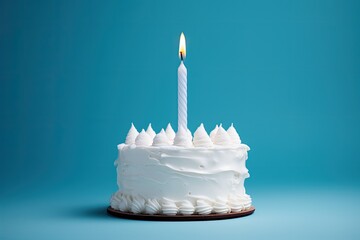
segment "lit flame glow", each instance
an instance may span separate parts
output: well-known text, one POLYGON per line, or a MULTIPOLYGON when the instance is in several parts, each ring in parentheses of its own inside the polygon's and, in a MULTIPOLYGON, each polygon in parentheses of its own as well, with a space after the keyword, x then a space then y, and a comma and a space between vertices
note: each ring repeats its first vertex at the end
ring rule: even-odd
POLYGON ((186 55, 186 42, 184 33, 181 33, 179 45, 179 57, 181 60, 181 56, 182 54, 182 58, 185 59, 186 55))

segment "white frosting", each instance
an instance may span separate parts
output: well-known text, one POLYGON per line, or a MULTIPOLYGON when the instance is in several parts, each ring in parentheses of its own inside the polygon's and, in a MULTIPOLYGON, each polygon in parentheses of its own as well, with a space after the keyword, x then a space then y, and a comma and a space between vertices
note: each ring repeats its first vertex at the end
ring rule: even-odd
POLYGON ((112 197, 111 199, 110 206, 115 209, 119 209, 119 204, 121 200, 122 196, 120 195, 123 195, 119 192, 116 192, 112 197))
POLYGON ((175 201, 167 198, 157 199, 154 198, 145 200, 141 197, 137 196, 132 198, 129 196, 118 191, 111 199, 110 203, 112 208, 125 212, 130 212, 138 214, 146 214, 153 215, 157 214, 174 215, 178 214, 182 215, 201 214, 203 215, 212 213, 217 214, 225 214, 231 212, 240 212, 251 207, 251 197, 246 194, 238 195, 231 194, 228 199, 218 198, 213 201, 206 197, 195 196, 191 198, 195 200, 195 204, 189 200, 175 201))
POLYGON ((161 206, 157 200, 155 199, 148 199, 146 203, 145 209, 145 213, 150 214, 150 215, 159 214, 161 211, 161 206))
POLYGON ((166 134, 167 136, 171 142, 172 144, 174 141, 174 137, 175 139, 176 134, 171 126, 171 125, 169 122, 166 128, 166 134))
POLYGON ((240 199, 238 198, 240 197, 234 196, 230 196, 229 202, 229 206, 231 210, 231 212, 239 212, 243 210, 244 209, 244 205, 240 199))
POLYGON ((196 208, 195 209, 196 213, 201 214, 199 215, 203 215, 210 214, 211 213, 213 208, 212 209, 211 203, 210 205, 207 201, 203 200, 197 200, 196 204, 197 204, 196 208))
POLYGON ((156 134, 154 130, 152 129, 151 122, 148 126, 147 130, 146 131, 147 134, 153 139, 154 138, 156 134))
POLYGON ((176 206, 175 202, 169 199, 165 198, 164 198, 162 202, 162 213, 166 215, 176 215, 178 211, 178 207, 176 206))
POLYGON ((187 131, 187 135, 190 140, 192 140, 192 134, 190 130, 188 128, 187 131))
POLYGON ((226 204, 226 200, 221 199, 217 199, 213 207, 213 211, 214 213, 223 214, 228 213, 232 210, 231 209, 227 203, 226 204))
POLYGON ((134 197, 132 200, 131 204, 130 209, 131 212, 136 214, 143 213, 145 210, 145 200, 143 198, 139 197, 134 197))
POLYGON ((167 136, 164 130, 165 129, 162 129, 159 134, 156 135, 153 141, 153 146, 167 146, 171 145, 171 142, 167 136))
POLYGON ((238 145, 242 144, 241 143, 241 140, 239 135, 233 125, 232 123, 231 125, 228 129, 227 132, 232 140, 233 144, 238 145))
POLYGON ((195 197, 199 199, 208 198, 214 200, 222 196, 226 197, 231 194, 243 194, 245 191, 243 184, 245 179, 249 176, 245 163, 248 155, 247 153, 248 147, 242 143, 239 147, 227 147, 215 146, 212 148, 180 148, 176 146, 152 147, 134 147, 125 145, 119 152, 117 171, 119 189, 126 195, 135 196, 141 196, 147 199, 160 199, 164 197, 177 201, 188 200, 192 201, 195 197))
POLYGON ((184 200, 179 203, 179 214, 186 215, 190 215, 194 213, 195 212, 195 208, 193 204, 188 200, 184 200))
POLYGON ((193 147, 191 135, 191 133, 189 137, 188 131, 181 127, 180 128, 175 137, 174 141, 174 145, 176 146, 187 147, 185 148, 193 147))
POLYGON ((124 212, 128 212, 130 209, 131 200, 130 199, 128 196, 125 196, 123 195, 119 204, 119 210, 124 212))
POLYGON ((210 137, 212 141, 213 143, 215 139, 215 137, 219 127, 218 126, 217 124, 214 129, 210 132, 210 137))
POLYGON ((250 196, 246 194, 244 195, 239 195, 238 197, 240 201, 243 205, 244 209, 247 209, 251 207, 251 205, 252 201, 250 196))
POLYGON ((132 122, 131 127, 126 137, 125 144, 130 145, 135 143, 135 140, 139 133, 135 127, 133 123, 132 122))
POLYGON ((135 141, 136 146, 148 146, 152 145, 152 138, 143 130, 145 129, 143 129, 136 138, 135 141))
POLYGON ((221 125, 220 125, 217 132, 215 136, 214 143, 214 144, 224 146, 231 146, 233 142, 229 135, 224 129, 221 125))
POLYGON ((212 147, 213 145, 213 144, 204 127, 202 123, 201 124, 195 132, 194 135, 193 143, 195 147, 212 147))

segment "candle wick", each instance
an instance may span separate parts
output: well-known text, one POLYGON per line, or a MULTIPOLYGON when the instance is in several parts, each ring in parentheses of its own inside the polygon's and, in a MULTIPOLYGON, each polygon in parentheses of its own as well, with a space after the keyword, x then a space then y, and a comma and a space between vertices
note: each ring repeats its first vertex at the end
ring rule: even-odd
POLYGON ((181 51, 180 54, 181 61, 183 61, 183 53, 181 51))

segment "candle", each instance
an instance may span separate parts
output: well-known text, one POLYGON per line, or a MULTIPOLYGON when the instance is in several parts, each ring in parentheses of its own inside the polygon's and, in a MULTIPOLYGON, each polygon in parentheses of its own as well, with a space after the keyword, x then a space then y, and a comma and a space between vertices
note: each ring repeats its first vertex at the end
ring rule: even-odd
POLYGON ((179 57, 181 61, 180 65, 178 69, 178 132, 182 126, 183 130, 187 130, 187 70, 183 62, 186 56, 186 46, 185 37, 183 33, 181 33, 179 47, 179 57))

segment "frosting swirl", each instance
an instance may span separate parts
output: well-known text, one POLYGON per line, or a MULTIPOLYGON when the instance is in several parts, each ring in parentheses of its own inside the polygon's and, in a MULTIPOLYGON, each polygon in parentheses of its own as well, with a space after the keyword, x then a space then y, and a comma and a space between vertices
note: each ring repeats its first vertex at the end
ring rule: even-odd
POLYGON ((119 208, 119 204, 121 200, 121 193, 118 192, 114 194, 111 199, 110 204, 111 208, 118 210, 119 208))
POLYGON ((143 128, 142 130, 136 138, 135 140, 135 144, 138 146, 151 146, 152 142, 152 139, 144 130, 143 128))
POLYGON ((129 211, 130 209, 131 200, 130 200, 128 196, 123 195, 120 201, 119 206, 119 210, 125 212, 129 211))
POLYGON ((220 124, 220 126, 215 136, 214 143, 214 144, 224 146, 228 146, 232 145, 232 141, 229 135, 224 129, 220 124))
POLYGON ((147 130, 146 131, 147 134, 153 139, 154 138, 156 134, 151 125, 151 122, 148 126, 147 130))
POLYGON ((175 137, 174 141, 174 145, 178 146, 187 147, 193 147, 192 140, 188 133, 184 128, 180 127, 180 128, 175 137))
POLYGON ((241 202, 238 197, 234 196, 231 196, 233 197, 230 197, 229 202, 229 207, 231 208, 231 212, 240 212, 242 211, 244 207, 242 203, 241 202))
POLYGON ((218 214, 225 214, 231 212, 240 212, 251 207, 251 199, 249 195, 245 194, 231 194, 228 200, 217 198, 213 203, 208 199, 196 199, 196 207, 190 200, 182 200, 177 205, 175 201, 165 198, 163 198, 161 202, 156 199, 145 199, 139 196, 130 198, 131 197, 120 192, 116 192, 111 198, 110 206, 114 209, 124 212, 131 212, 139 215, 140 213, 152 215, 158 214, 171 215, 181 214, 182 215, 191 215, 195 213, 202 215, 213 213, 218 214))
POLYGON ((241 140, 239 135, 233 125, 233 122, 229 128, 228 128, 227 132, 232 140, 233 144, 238 145, 242 144, 241 143, 241 140))
POLYGON ((125 144, 130 145, 134 144, 135 142, 135 140, 139 133, 135 127, 133 123, 132 122, 131 127, 127 135, 125 140, 125 144))
POLYGON ((166 128, 166 134, 169 139, 171 142, 172 144, 174 141, 175 135, 176 135, 170 123, 169 122, 166 128))
POLYGON ((215 139, 215 137, 219 127, 218 126, 217 124, 214 129, 210 132, 210 138, 212 141, 213 143, 215 139))
POLYGON ((194 213, 195 209, 195 208, 191 202, 187 200, 184 200, 180 202, 179 211, 180 214, 185 215, 190 215, 194 213))
POLYGON ((178 211, 178 207, 176 206, 175 202, 169 199, 163 198, 162 205, 162 213, 166 215, 176 215, 178 211))
POLYGON ((145 200, 142 198, 138 197, 134 197, 131 204, 130 211, 133 213, 138 214, 144 212, 145 208, 145 200))
POLYGON ((239 200, 242 204, 245 210, 246 209, 247 209, 251 207, 251 205, 252 201, 250 196, 246 194, 242 195, 239 195, 238 198, 239 200))
POLYGON ((193 143, 195 147, 209 147, 213 146, 213 144, 205 129, 203 125, 203 123, 201 123, 201 124, 197 129, 194 134, 194 136, 193 143))
POLYGON ((164 130, 165 129, 162 129, 159 134, 157 134, 154 138, 153 142, 153 146, 166 146, 171 145, 171 142, 167 136, 164 130))
POLYGON ((145 207, 145 212, 148 214, 152 215, 160 213, 161 209, 161 207, 159 203, 156 199, 148 199, 145 207))
POLYGON ((226 203, 226 201, 221 199, 217 199, 217 200, 214 205, 213 210, 214 213, 221 214, 229 213, 231 209, 229 207, 226 203))
POLYGON ((211 213, 213 208, 212 207, 209 203, 204 200, 197 200, 196 203, 197 204, 195 208, 195 210, 198 214, 203 215, 209 214, 211 213))

